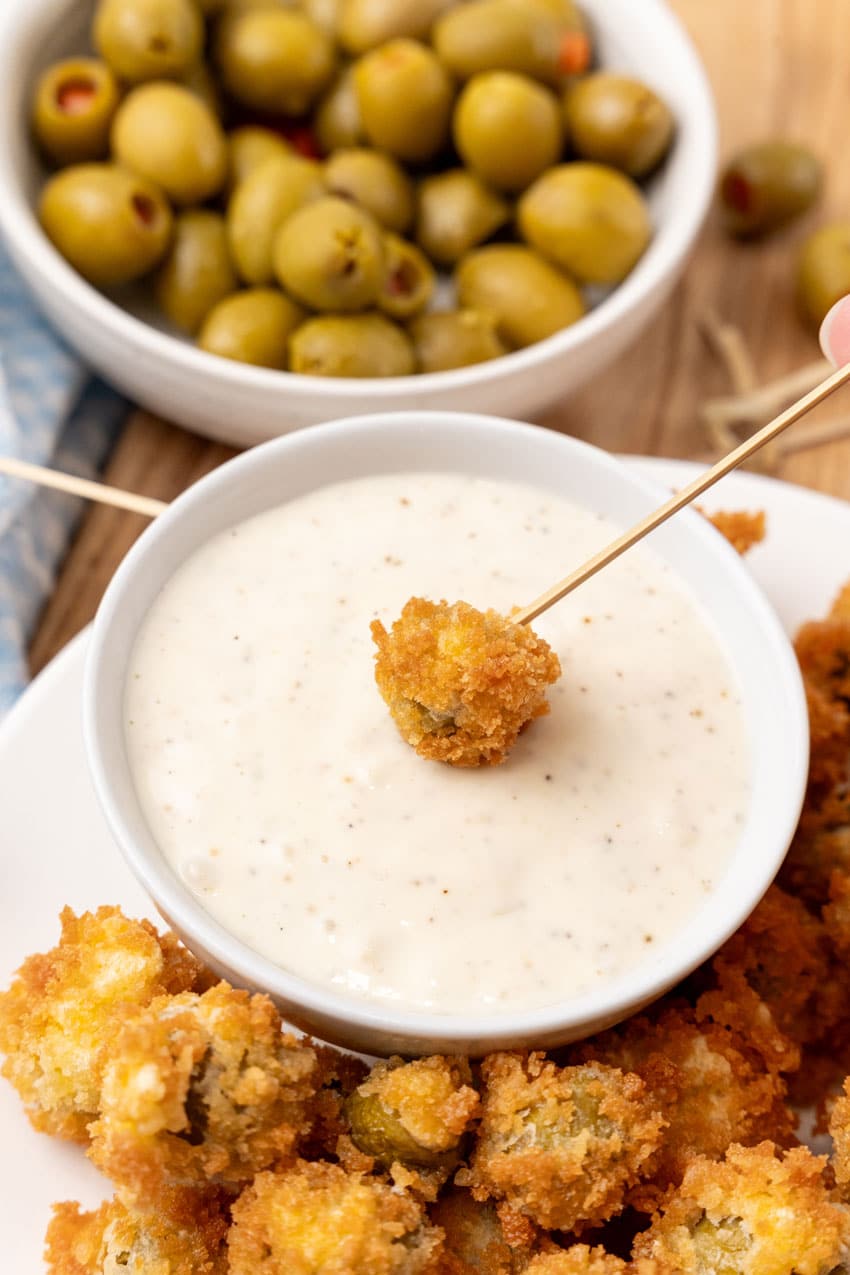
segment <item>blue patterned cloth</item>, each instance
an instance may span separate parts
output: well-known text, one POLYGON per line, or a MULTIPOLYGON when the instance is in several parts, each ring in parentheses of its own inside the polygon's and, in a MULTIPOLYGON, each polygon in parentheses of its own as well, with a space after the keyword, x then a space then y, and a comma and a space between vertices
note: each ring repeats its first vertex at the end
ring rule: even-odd
MULTIPOLYGON (((122 399, 92 376, 40 315, 0 244, 0 453, 88 477, 95 476, 105 460, 127 408, 122 399)), ((0 716, 10 707, 27 682, 26 647, 33 628, 53 584, 57 570, 83 508, 83 501, 0 476, 0 716)))

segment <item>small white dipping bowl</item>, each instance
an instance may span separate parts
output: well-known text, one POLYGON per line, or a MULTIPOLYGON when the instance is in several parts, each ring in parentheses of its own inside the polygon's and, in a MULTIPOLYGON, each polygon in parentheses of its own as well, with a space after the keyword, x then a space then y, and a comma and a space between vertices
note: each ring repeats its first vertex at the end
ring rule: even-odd
POLYGON ((627 280, 579 323, 532 347, 484 364, 445 373, 381 380, 328 379, 259 369, 207 355, 169 329, 150 304, 126 295, 111 300, 90 286, 64 261, 42 232, 33 211, 43 174, 29 137, 29 99, 36 76, 50 61, 85 50, 93 0, 0 0, 0 225, 12 257, 58 330, 106 377, 135 401, 171 420, 237 446, 247 446, 313 423, 372 410, 396 411, 415 407, 491 412, 528 418, 567 395, 616 357, 650 321, 680 275, 711 200, 716 168, 716 122, 711 92, 697 54, 678 20, 661 0, 581 0, 597 34, 601 65, 635 74, 659 91, 674 111, 678 132, 671 156, 648 190, 656 234, 647 252, 627 280))
POLYGON ((98 612, 88 658, 84 698, 85 742, 98 796, 112 830, 128 862, 164 916, 191 949, 229 981, 270 993, 291 1022, 328 1040, 371 1053, 486 1052, 496 1048, 557 1045, 611 1025, 658 996, 714 952, 756 905, 782 862, 799 817, 809 764, 807 713, 797 661, 779 621, 736 553, 700 515, 687 510, 651 536, 651 548, 672 566, 697 599, 739 682, 752 765, 752 795, 743 830, 724 876, 698 913, 684 918, 680 934, 632 972, 586 995, 532 1011, 456 1016, 407 1012, 341 994, 293 975, 250 949, 213 919, 167 864, 149 831, 137 799, 126 753, 123 704, 128 662, 141 623, 157 595, 178 567, 206 541, 234 524, 328 484, 372 475, 406 471, 438 471, 530 483, 628 527, 669 495, 597 448, 537 427, 472 415, 414 412, 341 421, 271 442, 228 463, 187 491, 146 532, 121 565, 98 612))

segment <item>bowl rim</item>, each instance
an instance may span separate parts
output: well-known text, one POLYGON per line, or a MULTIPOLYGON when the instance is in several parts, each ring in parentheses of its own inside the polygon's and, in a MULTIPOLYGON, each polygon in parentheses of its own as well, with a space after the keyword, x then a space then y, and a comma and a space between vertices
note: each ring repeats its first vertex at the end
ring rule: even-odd
MULTIPOLYGON (((393 1004, 346 995, 289 972, 252 949, 209 914, 160 855, 151 836, 149 848, 137 843, 113 781, 117 770, 130 767, 113 755, 109 740, 116 721, 107 704, 116 682, 104 673, 110 648, 121 650, 121 685, 114 697, 118 706, 123 700, 123 677, 139 624, 127 633, 121 617, 141 566, 157 559, 173 532, 190 523, 208 502, 227 506, 227 494, 249 481, 273 453, 278 460, 295 452, 323 454, 321 449, 382 434, 389 446, 402 430, 461 430, 479 446, 499 434, 505 441, 527 445, 534 437, 572 457, 582 456, 646 499, 660 503, 669 493, 598 447, 540 427, 475 414, 417 411, 352 417, 276 438, 222 465, 179 496, 130 550, 109 586, 95 618, 85 669, 83 716, 85 748, 98 799, 126 861, 175 929, 198 943, 216 961, 287 1005, 303 1009, 306 1021, 342 1024, 349 1040, 442 1041, 442 1053, 453 1043, 467 1047, 470 1041, 496 1046, 519 1038, 531 1044, 554 1037, 574 1037, 585 1024, 615 1022, 656 997, 710 956, 743 922, 766 891, 784 857, 800 813, 808 774, 808 716, 800 671, 791 643, 772 607, 738 555, 704 518, 689 508, 676 515, 703 561, 720 558, 764 643, 763 657, 776 673, 776 696, 782 695, 788 718, 782 742, 787 763, 770 814, 781 834, 750 862, 744 887, 727 899, 723 916, 707 941, 695 944, 687 926, 667 942, 657 956, 585 995, 525 1011, 447 1014, 394 1009, 393 1004)), ((174 569, 154 570, 160 589, 174 569)), ((743 852, 740 844, 729 859, 730 868, 743 852)), ((722 895, 724 876, 709 897, 722 895)), ((324 485, 320 480, 303 488, 312 491, 324 485)), ((458 472, 475 472, 458 460, 458 472)))
MULTIPOLYGON (((490 383, 495 379, 541 370, 550 359, 582 351, 602 333, 636 311, 687 256, 707 214, 715 184, 718 143, 718 125, 712 91, 700 57, 683 23, 663 0, 644 0, 643 21, 650 17, 667 39, 674 42, 694 100, 689 151, 698 159, 693 178, 671 216, 657 231, 646 254, 622 283, 574 325, 532 345, 480 364, 448 371, 387 378, 332 378, 254 367, 214 356, 138 317, 85 281, 49 242, 15 175, 10 144, 0 145, 0 227, 13 252, 37 272, 43 284, 61 293, 77 310, 82 320, 100 329, 108 329, 131 350, 164 360, 183 373, 220 381, 223 386, 269 392, 281 390, 294 383, 300 391, 333 400, 368 394, 371 399, 397 398, 399 394, 438 393, 490 383)), ((0 132, 14 129, 22 90, 17 72, 24 51, 28 65, 40 31, 72 7, 78 0, 28 0, 27 5, 11 4, 0 15, 0 132)))

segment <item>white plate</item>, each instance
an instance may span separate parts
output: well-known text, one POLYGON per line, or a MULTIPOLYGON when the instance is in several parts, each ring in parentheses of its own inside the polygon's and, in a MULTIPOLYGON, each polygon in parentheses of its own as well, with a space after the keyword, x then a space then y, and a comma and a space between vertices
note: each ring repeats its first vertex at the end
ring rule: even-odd
MULTIPOLYGON (((133 915, 152 915, 152 907, 114 848, 95 801, 83 754, 80 712, 82 675, 87 638, 85 633, 67 647, 33 685, 0 729, 0 987, 5 987, 25 955, 51 947, 56 939, 58 913, 65 903, 81 911, 104 903, 119 904, 133 915)), ((768 517, 768 539, 749 556, 750 566, 791 632, 805 619, 822 614, 850 573, 850 505, 800 488, 744 474, 727 477, 706 502, 707 508, 764 508, 768 517)), ((44 1269, 40 1255, 52 1200, 77 1199, 91 1207, 104 1196, 104 1184, 79 1149, 32 1132, 9 1085, 0 1081, 0 1234, 3 1238, 1 1269, 15 1275, 36 1275, 44 1269)), ((650 459, 630 460, 657 481, 679 487, 697 471, 694 465, 650 459)))

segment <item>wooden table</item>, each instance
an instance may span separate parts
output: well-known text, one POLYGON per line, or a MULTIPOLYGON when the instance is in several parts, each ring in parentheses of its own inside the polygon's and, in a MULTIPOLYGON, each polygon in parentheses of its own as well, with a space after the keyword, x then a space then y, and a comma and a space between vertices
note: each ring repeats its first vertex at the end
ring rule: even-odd
MULTIPOLYGON (((764 246, 731 245, 712 215, 684 279, 658 319, 631 350, 582 392, 549 416, 545 423, 618 451, 677 456, 692 456, 704 450, 705 438, 696 416, 700 402, 729 390, 724 369, 707 351, 699 322, 710 308, 743 331, 761 379, 768 380, 818 357, 816 343, 798 320, 792 302, 792 266, 795 243, 816 220, 850 215, 850 166, 845 163, 850 96, 846 58, 850 42, 850 3, 838 0, 671 0, 702 52, 718 99, 723 155, 745 143, 779 135, 804 140, 828 162, 828 190, 817 214, 764 246)), ((118 562, 146 523, 138 517, 96 507, 86 517, 34 639, 30 658, 36 671, 89 620, 118 562)), ((131 418, 110 462, 107 481, 168 500, 231 454, 228 450, 138 413, 131 418)), ((850 441, 794 455, 783 466, 782 477, 850 499, 850 441)), ((850 413, 847 391, 818 412, 818 419, 850 413)))

